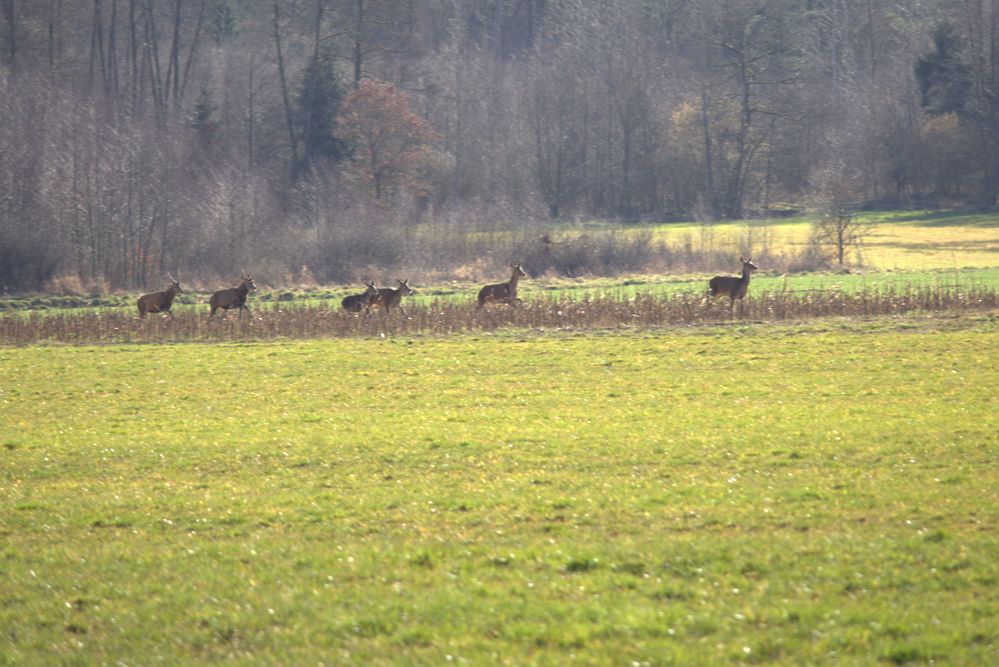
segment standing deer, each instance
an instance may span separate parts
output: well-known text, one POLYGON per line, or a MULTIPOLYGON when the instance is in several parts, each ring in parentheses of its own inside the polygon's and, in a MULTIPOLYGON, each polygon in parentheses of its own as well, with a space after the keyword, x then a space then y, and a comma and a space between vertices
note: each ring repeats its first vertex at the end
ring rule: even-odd
POLYGON ((735 299, 743 299, 747 293, 752 273, 760 268, 749 259, 739 258, 743 265, 741 277, 731 276, 715 276, 709 280, 709 293, 710 297, 728 296, 730 300, 730 312, 734 307, 735 299))
POLYGON ((172 303, 177 294, 183 292, 179 282, 169 272, 167 274, 172 284, 165 290, 140 296, 137 303, 140 318, 144 318, 147 313, 160 313, 165 312, 173 318, 171 310, 172 303))
POLYGON ((401 304, 401 297, 414 295, 415 291, 408 286, 408 280, 401 280, 395 279, 399 286, 396 288, 378 288, 376 296, 371 299, 370 304, 370 308, 383 308, 383 313, 387 314, 392 307, 398 307, 404 316, 408 318, 408 314, 401 304))
POLYGON ((522 301, 517 296, 517 285, 520 277, 529 277, 520 264, 511 264, 512 271, 512 275, 509 281, 501 283, 487 285, 481 288, 478 295, 478 304, 476 310, 480 309, 487 303, 504 303, 514 306, 522 305, 522 301))
POLYGON ((373 282, 366 282, 367 289, 362 293, 345 297, 342 301, 342 307, 347 311, 356 313, 365 310, 370 314, 371 301, 379 294, 379 290, 374 286, 373 282))
POLYGON ((255 291, 255 286, 251 276, 243 271, 241 277, 241 281, 239 286, 222 289, 215 292, 211 295, 210 302, 210 318, 214 316, 215 312, 220 308, 226 311, 231 308, 235 307, 239 308, 239 317, 242 318, 244 309, 252 314, 249 307, 246 303, 247 296, 250 291, 255 291))

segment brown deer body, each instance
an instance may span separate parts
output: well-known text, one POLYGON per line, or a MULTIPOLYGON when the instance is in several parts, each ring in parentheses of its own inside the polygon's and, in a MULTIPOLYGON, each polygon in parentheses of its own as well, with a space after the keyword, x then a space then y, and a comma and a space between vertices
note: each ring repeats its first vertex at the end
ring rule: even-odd
POLYGON ((144 318, 147 313, 160 313, 165 312, 173 318, 171 310, 172 303, 177 294, 183 292, 179 282, 168 273, 171 285, 165 290, 140 296, 137 303, 140 318, 144 318))
POLYGON ((255 290, 255 286, 251 277, 244 272, 241 277, 241 281, 239 286, 222 289, 213 293, 210 298, 210 319, 220 307, 224 312, 231 308, 239 308, 239 317, 242 317, 244 309, 248 312, 251 312, 249 307, 246 303, 248 293, 255 290))
POLYGON ((409 317, 408 314, 401 304, 402 297, 414 295, 415 291, 408 285, 408 280, 401 280, 395 279, 399 286, 396 288, 378 288, 376 296, 371 299, 370 304, 370 308, 382 308, 384 313, 388 313, 393 307, 397 307, 405 317, 409 317))
POLYGON ((514 306, 522 305, 522 301, 517 297, 517 286, 520 277, 529 277, 520 264, 515 265, 511 264, 512 274, 511 279, 506 282, 496 284, 492 284, 482 287, 478 294, 478 304, 476 310, 480 309, 487 303, 504 303, 514 306))
POLYGON ((367 289, 362 293, 345 297, 342 301, 342 306, 346 311, 357 313, 363 310, 367 310, 369 315, 372 301, 379 293, 379 291, 372 282, 366 282, 367 289))
POLYGON ((753 263, 751 259, 744 259, 740 257, 743 266, 741 276, 715 276, 709 280, 709 295, 714 298, 727 295, 730 299, 730 310, 734 308, 734 301, 743 299, 747 293, 752 272, 758 270, 758 266, 753 263))

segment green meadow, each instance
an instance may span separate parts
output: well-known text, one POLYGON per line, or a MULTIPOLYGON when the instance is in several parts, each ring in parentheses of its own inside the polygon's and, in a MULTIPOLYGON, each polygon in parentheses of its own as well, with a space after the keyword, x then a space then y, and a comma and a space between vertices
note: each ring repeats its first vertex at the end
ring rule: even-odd
POLYGON ((978 665, 999 663, 999 319, 994 315, 856 320, 830 319, 795 325, 737 324, 618 333, 548 334, 509 331, 487 335, 262 343, 0 348, 0 665, 360 664, 717 665, 729 664, 978 665))

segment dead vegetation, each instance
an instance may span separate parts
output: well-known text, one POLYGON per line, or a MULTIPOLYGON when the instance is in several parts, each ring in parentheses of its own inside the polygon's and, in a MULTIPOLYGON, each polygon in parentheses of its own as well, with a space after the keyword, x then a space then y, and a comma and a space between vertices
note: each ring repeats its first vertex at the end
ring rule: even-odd
POLYGON ((411 305, 408 318, 358 315, 342 311, 336 303, 256 309, 252 318, 213 321, 203 312, 179 311, 173 319, 158 317, 139 320, 127 309, 72 313, 12 313, 0 316, 0 345, 21 345, 39 343, 92 344, 129 343, 214 342, 360 336, 443 335, 510 329, 581 330, 682 326, 732 321, 797 321, 823 317, 881 317, 923 312, 985 311, 999 309, 999 292, 983 286, 957 288, 919 287, 873 289, 852 293, 830 290, 801 292, 763 291, 751 294, 730 313, 728 305, 708 301, 705 294, 691 291, 667 295, 641 295, 628 299, 603 296, 575 298, 560 293, 526 302, 522 308, 488 308, 477 311, 474 299, 463 302, 436 300, 427 305, 411 305))

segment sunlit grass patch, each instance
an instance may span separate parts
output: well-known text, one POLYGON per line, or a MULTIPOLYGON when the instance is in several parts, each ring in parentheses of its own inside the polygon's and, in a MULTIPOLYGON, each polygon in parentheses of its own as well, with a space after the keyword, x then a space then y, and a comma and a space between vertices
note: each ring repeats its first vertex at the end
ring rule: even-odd
MULTIPOLYGON (((999 217, 985 214, 966 214, 935 217, 931 214, 875 214, 859 213, 856 219, 864 225, 861 246, 848 248, 847 256, 852 266, 862 265, 870 269, 917 271, 932 269, 955 269, 999 266, 999 217)), ((697 248, 727 251, 735 258, 741 253, 767 248, 767 252, 792 254, 800 251, 810 242, 811 218, 789 220, 743 221, 723 221, 706 224, 679 223, 653 226, 655 236, 670 243, 688 243, 697 248)))
POLYGON ((886 224, 874 226, 865 240, 863 252, 873 266, 882 269, 959 269, 967 267, 985 267, 999 265, 999 227, 966 225, 944 226, 928 226, 904 224, 886 224))

